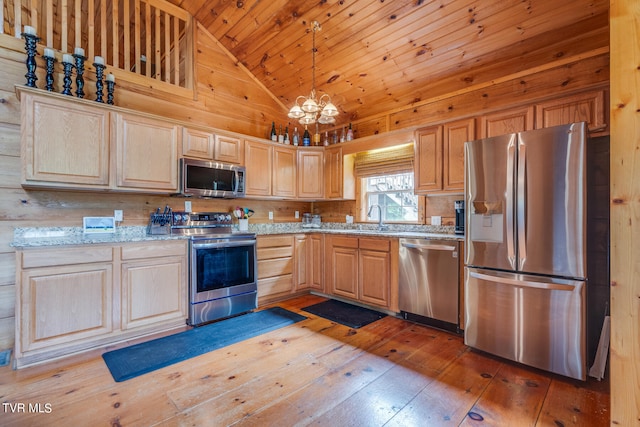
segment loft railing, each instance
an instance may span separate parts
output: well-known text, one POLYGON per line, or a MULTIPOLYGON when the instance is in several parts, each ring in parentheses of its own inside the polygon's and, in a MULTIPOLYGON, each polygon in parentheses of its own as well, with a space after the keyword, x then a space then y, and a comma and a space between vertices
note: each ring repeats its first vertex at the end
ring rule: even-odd
POLYGON ((61 53, 73 53, 76 46, 84 48, 90 65, 95 55, 102 56, 108 66, 128 71, 185 89, 193 89, 193 42, 192 17, 185 11, 163 0, 0 0, 0 16, 2 23, 0 32, 20 38, 25 24, 34 27, 40 39, 39 46, 54 48, 61 53))

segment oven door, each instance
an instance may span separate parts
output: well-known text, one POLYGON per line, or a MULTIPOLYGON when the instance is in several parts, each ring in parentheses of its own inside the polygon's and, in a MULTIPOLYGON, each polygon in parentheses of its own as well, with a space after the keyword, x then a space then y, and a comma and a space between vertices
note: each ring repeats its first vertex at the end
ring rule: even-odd
POLYGON ((195 239, 191 241, 190 280, 190 300, 191 304, 237 295, 257 292, 256 270, 257 272, 256 239, 213 238, 215 239, 195 239))

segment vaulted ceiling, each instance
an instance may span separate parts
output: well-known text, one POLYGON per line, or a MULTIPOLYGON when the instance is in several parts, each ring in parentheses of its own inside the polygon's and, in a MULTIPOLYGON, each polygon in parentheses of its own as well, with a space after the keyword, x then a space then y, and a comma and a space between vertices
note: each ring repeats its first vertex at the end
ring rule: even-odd
POLYGON ((473 84, 485 82, 547 64, 563 57, 576 56, 608 46, 608 0, 293 0, 168 0, 190 13, 244 65, 288 109, 299 95, 308 95, 312 86, 312 21, 318 21, 323 29, 316 34, 316 88, 322 93, 328 93, 341 112, 338 122, 343 122, 401 109, 424 100, 461 90, 473 84))

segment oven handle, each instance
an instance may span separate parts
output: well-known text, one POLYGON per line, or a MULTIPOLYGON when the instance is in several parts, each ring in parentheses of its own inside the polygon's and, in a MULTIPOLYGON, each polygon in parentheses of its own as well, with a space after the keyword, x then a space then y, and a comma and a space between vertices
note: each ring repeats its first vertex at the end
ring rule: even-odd
POLYGON ((191 244, 194 249, 202 249, 215 248, 228 247, 251 246, 255 246, 256 242, 255 240, 224 240, 226 241, 207 242, 199 243, 195 242, 191 244))

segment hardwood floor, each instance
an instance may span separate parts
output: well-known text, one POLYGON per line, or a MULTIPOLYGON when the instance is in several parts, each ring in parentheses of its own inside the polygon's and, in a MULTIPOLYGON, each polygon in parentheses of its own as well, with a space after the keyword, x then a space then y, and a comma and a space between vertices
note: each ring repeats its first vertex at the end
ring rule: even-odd
POLYGON ((299 310, 324 299, 310 295, 275 304, 307 316, 307 320, 121 383, 114 382, 99 352, 17 371, 7 367, 0 368, 0 398, 3 403, 0 424, 4 426, 97 426, 101 425, 142 426, 286 426, 295 425, 356 426, 606 426, 610 424, 608 383, 593 381, 582 383, 514 364, 473 351, 464 345, 461 337, 388 316, 357 331, 299 310))

